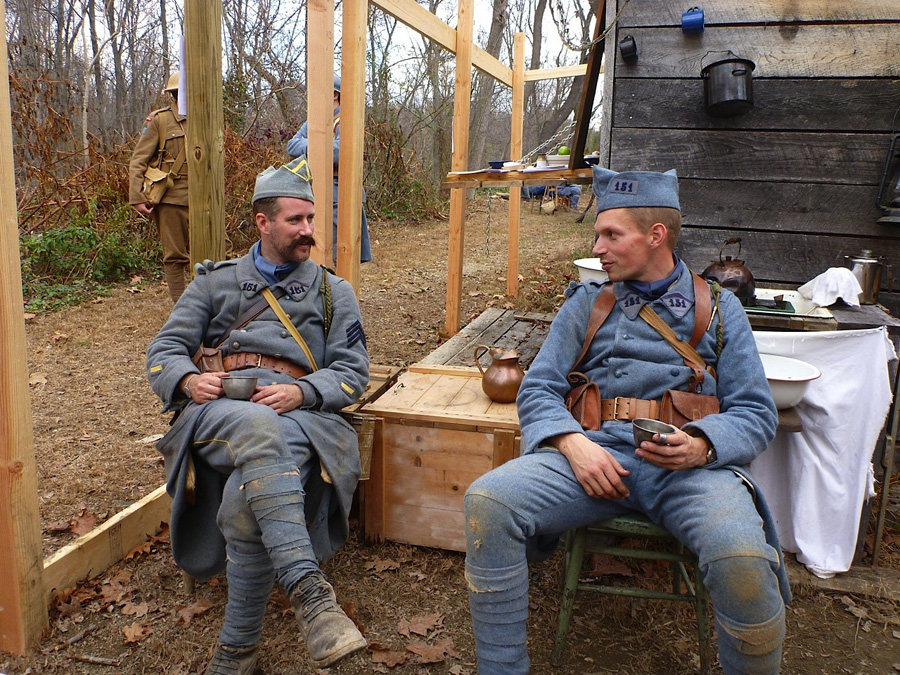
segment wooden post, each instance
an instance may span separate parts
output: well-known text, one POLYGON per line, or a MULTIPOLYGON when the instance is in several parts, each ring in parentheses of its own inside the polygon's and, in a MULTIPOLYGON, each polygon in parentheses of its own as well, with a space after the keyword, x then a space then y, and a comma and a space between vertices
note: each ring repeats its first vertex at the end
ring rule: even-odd
MULTIPOLYGON (((516 161, 521 157, 523 149, 524 89, 525 64, 524 59, 525 35, 521 32, 514 35, 512 99, 510 155, 511 161, 516 161)), ((509 189, 508 247, 507 296, 516 297, 518 288, 519 233, 521 202, 521 188, 517 186, 509 189)))
POLYGON ((219 261, 225 258, 224 200, 224 130, 221 40, 222 24, 222 3, 205 0, 185 0, 185 63, 187 105, 187 156, 189 191, 190 250, 192 264, 208 259, 219 261))
POLYGON ((365 110, 365 72, 367 17, 368 3, 364 0, 345 0, 343 7, 342 40, 342 79, 339 166, 339 203, 337 255, 337 273, 348 280, 355 289, 359 288, 363 175, 364 124, 365 110))
POLYGON ((334 25, 334 0, 311 0, 308 4, 308 44, 316 47, 307 49, 307 109, 308 131, 308 158, 313 177, 313 185, 316 202, 316 237, 318 245, 313 250, 313 260, 332 268, 335 242, 333 237, 332 214, 333 180, 333 143, 334 139, 333 122, 334 25))
MULTIPOLYGON (((580 103, 576 111, 576 124, 568 168, 573 169, 581 167, 584 163, 585 146, 589 129, 592 109, 597 87, 597 81, 601 72, 601 68, 605 45, 616 42, 614 32, 613 39, 601 41, 590 48, 580 103)), ((601 35, 606 25, 604 10, 606 6, 605 0, 601 0, 598 4, 596 12, 597 20, 594 33, 595 40, 601 35)), ((608 118, 604 117, 603 122, 604 127, 611 127, 611 123, 608 118)))
MULTIPOLYGON (((7 45, 5 39, 0 48, 0 337, 0 476, 0 615, 0 651, 21 654, 37 643, 48 624, 46 605, 43 598, 41 532, 26 353, 13 154, 9 85, 7 45)), ((5 25, 5 2, 0 0, 0 24, 5 25)))
MULTIPOLYGON (((459 0, 458 7, 455 89, 453 124, 453 147, 451 171, 456 172, 466 171, 468 166, 469 121, 471 96, 472 45, 473 27, 473 0, 459 0)), ((447 292, 445 330, 451 336, 458 332, 460 322, 465 214, 465 188, 452 188, 450 208, 447 292)))

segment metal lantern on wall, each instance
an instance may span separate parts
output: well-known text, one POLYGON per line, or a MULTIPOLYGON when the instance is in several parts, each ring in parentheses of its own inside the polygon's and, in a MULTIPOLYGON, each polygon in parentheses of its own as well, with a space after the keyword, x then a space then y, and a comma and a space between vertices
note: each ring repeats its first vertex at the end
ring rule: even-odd
POLYGON ((892 133, 890 149, 885 162, 877 199, 878 207, 886 214, 876 221, 880 224, 900 224, 900 133, 892 133))

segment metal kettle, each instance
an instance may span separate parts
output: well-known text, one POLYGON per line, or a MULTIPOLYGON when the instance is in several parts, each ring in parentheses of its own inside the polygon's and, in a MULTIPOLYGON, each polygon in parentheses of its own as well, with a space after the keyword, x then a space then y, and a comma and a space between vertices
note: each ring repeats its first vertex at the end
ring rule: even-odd
POLYGON ((884 258, 874 257, 872 250, 864 249, 858 254, 853 256, 845 255, 844 258, 848 266, 856 277, 862 289, 859 298, 860 304, 873 304, 877 302, 878 291, 880 287, 884 258))
POLYGON ((722 255, 726 246, 737 243, 739 256, 741 249, 741 238, 734 237, 726 240, 720 250, 719 261, 711 264, 699 275, 704 279, 716 281, 721 286, 733 292, 744 306, 752 306, 755 302, 755 281, 752 274, 745 264, 743 260, 722 255))

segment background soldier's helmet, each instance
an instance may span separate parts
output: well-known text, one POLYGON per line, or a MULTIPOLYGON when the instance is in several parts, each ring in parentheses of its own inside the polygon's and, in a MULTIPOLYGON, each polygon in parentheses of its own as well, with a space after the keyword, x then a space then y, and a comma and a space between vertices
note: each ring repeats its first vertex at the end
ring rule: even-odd
POLYGON ((170 76, 165 87, 164 92, 177 92, 179 85, 179 72, 173 72, 170 76))

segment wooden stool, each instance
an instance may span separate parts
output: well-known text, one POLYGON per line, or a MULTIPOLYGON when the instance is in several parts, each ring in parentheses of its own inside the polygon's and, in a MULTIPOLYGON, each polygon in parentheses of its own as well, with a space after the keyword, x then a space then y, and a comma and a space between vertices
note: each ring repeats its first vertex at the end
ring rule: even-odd
POLYGON ((656 525, 641 514, 631 514, 613 518, 571 531, 567 535, 564 571, 564 587, 553 659, 554 665, 559 665, 568 633, 576 592, 580 590, 631 597, 687 601, 693 603, 697 615, 701 674, 706 675, 710 667, 709 649, 710 629, 709 595, 701 580, 696 557, 685 549, 666 529, 656 525), (672 570, 672 593, 637 587, 625 587, 578 583, 585 552, 649 560, 663 560, 670 563, 672 570), (613 545, 594 545, 596 540, 608 541, 611 536, 617 539, 636 538, 647 539, 668 544, 670 551, 657 551, 613 545), (688 571, 693 571, 693 584, 688 571), (680 587, 683 580, 685 591, 680 587))

